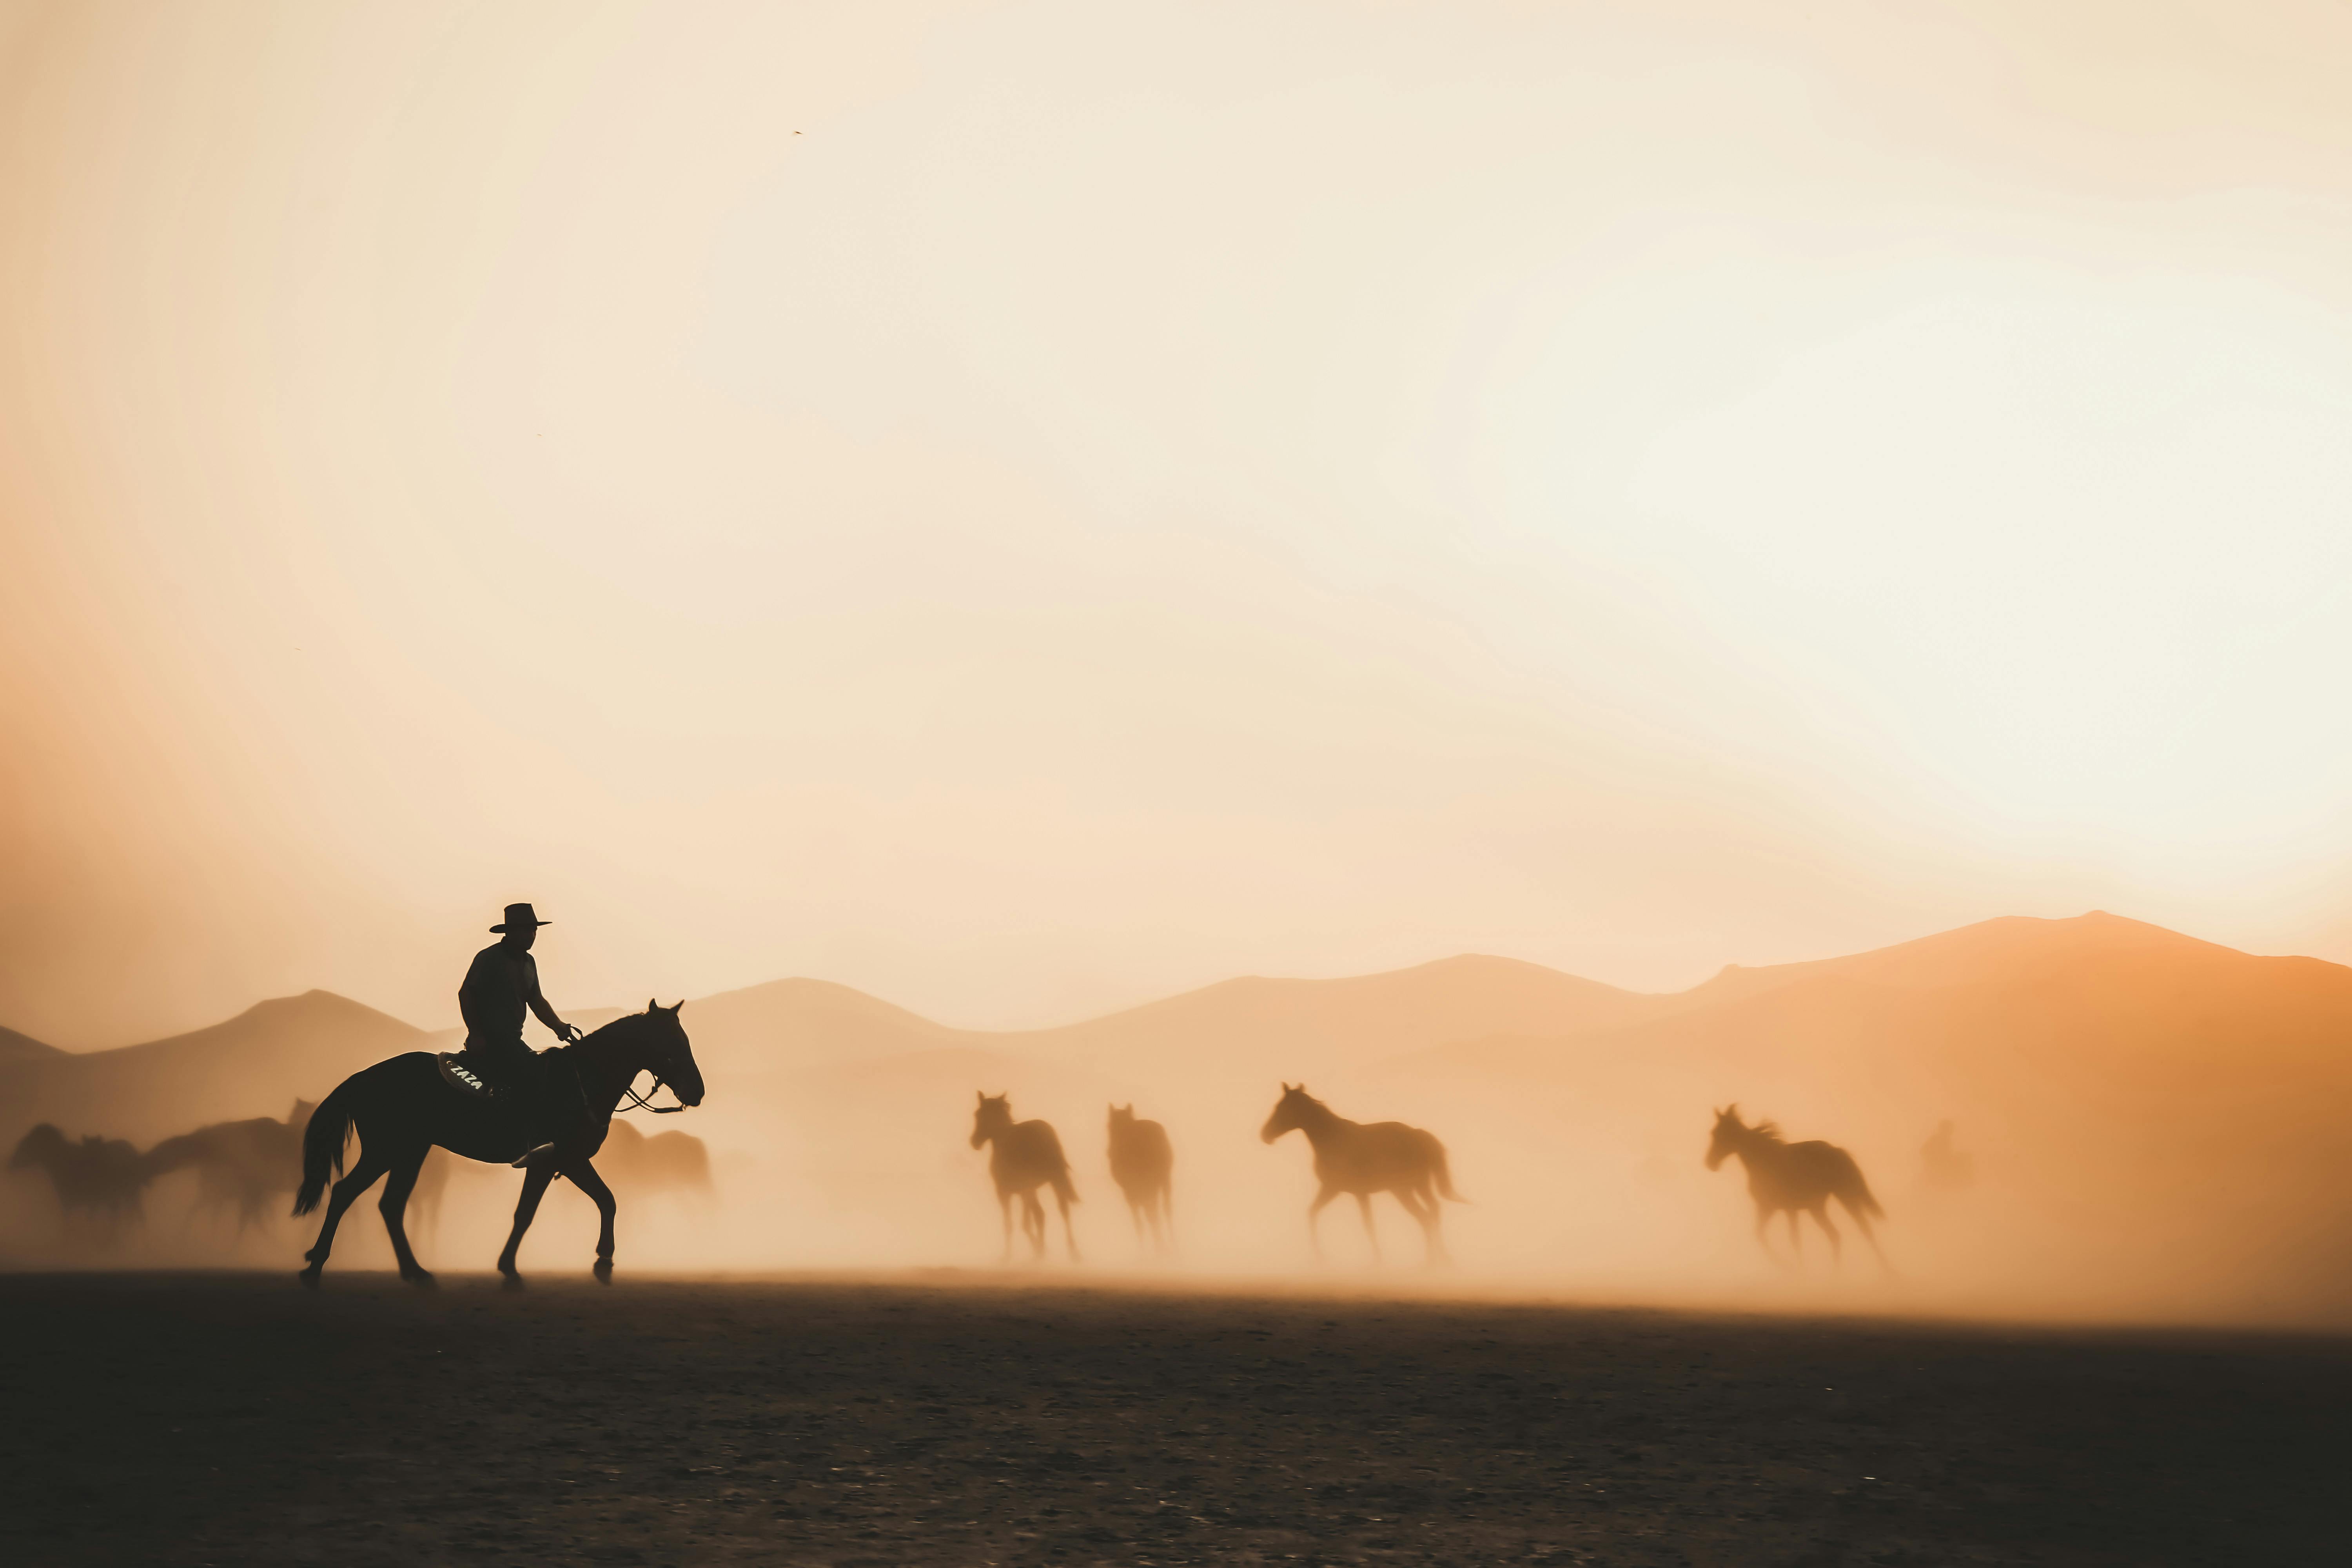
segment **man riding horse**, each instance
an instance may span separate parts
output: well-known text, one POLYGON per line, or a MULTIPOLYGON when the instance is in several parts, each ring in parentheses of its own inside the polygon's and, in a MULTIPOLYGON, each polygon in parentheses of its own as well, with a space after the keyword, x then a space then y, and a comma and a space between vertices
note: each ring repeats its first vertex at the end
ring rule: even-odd
POLYGON ((561 1019, 543 995, 535 962, 530 953, 538 928, 550 923, 537 918, 531 903, 508 904, 503 921, 488 929, 502 938, 475 955, 457 994, 467 1029, 466 1057, 495 1091, 517 1103, 549 1135, 514 1163, 518 1169, 552 1150, 554 1131, 562 1121, 585 1116, 578 1085, 563 1075, 551 1073, 521 1039, 527 1008, 564 1043, 580 1041, 583 1031, 561 1019))

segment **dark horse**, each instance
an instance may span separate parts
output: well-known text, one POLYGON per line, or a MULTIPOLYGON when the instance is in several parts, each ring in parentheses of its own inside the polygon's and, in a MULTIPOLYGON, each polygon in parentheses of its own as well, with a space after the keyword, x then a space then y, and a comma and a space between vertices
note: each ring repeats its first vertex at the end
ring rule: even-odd
POLYGON ((1077 1200, 1064 1152, 1051 1125, 1041 1120, 1015 1122, 1009 1108, 1009 1094, 991 1097, 980 1091, 970 1142, 973 1150, 992 1143, 989 1169, 999 1198, 1004 1226, 1004 1260, 1010 1262, 1013 1247, 1012 1199, 1017 1194, 1024 1204, 1022 1225, 1037 1259, 1045 1257, 1046 1224, 1035 1189, 1049 1184, 1055 1189, 1071 1261, 1080 1260, 1069 1215, 1069 1205, 1077 1200))
POLYGON ((1843 1251, 1840 1234, 1830 1223, 1826 1206, 1832 1196, 1842 1203, 1885 1267, 1886 1261, 1871 1228, 1870 1218, 1885 1215, 1850 1153, 1823 1141, 1786 1143, 1773 1121, 1745 1125, 1735 1104, 1717 1110, 1706 1167, 1716 1171, 1726 1158, 1737 1154, 1747 1169, 1750 1194, 1756 1204, 1756 1236, 1769 1255, 1768 1226, 1774 1214, 1787 1211, 1792 1250, 1801 1256, 1801 1215, 1810 1213, 1830 1240, 1834 1263, 1843 1251))
POLYGON ((1109 1106, 1108 1121, 1108 1157, 1111 1172, 1128 1202, 1140 1245, 1148 1228, 1153 1250, 1164 1253, 1172 1248, 1172 1216, 1171 1213, 1172 1151, 1165 1128, 1158 1121, 1136 1119, 1132 1103, 1125 1107, 1109 1106))
POLYGON ((13 1152, 8 1167, 12 1172, 38 1166, 47 1173, 65 1220, 70 1225, 78 1210, 94 1221, 100 1239, 111 1241, 125 1220, 137 1221, 143 1217, 142 1194, 150 1177, 143 1157, 130 1142, 91 1135, 74 1142, 54 1125, 44 1122, 28 1131, 13 1152))
MULTIPOLYGON (((379 1205, 404 1280, 429 1287, 433 1277, 416 1262, 405 1235, 403 1214, 426 1155, 436 1144, 467 1159, 509 1163, 533 1145, 522 1119, 498 1101, 477 1099, 446 1082, 431 1053, 413 1052, 387 1059, 350 1077, 318 1107, 304 1135, 302 1183, 293 1210, 299 1216, 316 1208, 326 1187, 330 1166, 341 1171, 346 1136, 355 1126, 362 1141, 361 1160, 334 1185, 320 1234, 299 1277, 306 1285, 316 1286, 343 1213, 377 1178, 389 1175, 379 1205)), ((541 1070, 575 1072, 588 1115, 582 1123, 555 1138, 555 1151, 528 1167, 511 1232, 498 1263, 509 1289, 522 1284, 514 1264, 519 1246, 552 1177, 563 1174, 595 1203, 603 1218, 593 1275, 609 1284, 614 1249, 614 1196, 591 1163, 609 1131, 612 1117, 639 1072, 650 1072, 687 1107, 704 1099, 704 1082, 675 1006, 666 1009, 650 1003, 646 1013, 621 1017, 575 1044, 545 1052, 541 1070)))
POLYGON ((1360 1123, 1340 1117, 1306 1091, 1303 1084, 1288 1085, 1261 1130, 1262 1142, 1271 1143, 1292 1129, 1303 1130, 1314 1152, 1314 1167, 1320 1187, 1308 1210, 1309 1234, 1320 1257, 1317 1223, 1320 1211, 1342 1192, 1355 1194, 1376 1259, 1381 1254, 1370 1201, 1376 1193, 1391 1192, 1423 1228, 1430 1263, 1444 1260, 1439 1197, 1465 1203, 1451 1184, 1446 1151, 1433 1133, 1399 1122, 1360 1123))

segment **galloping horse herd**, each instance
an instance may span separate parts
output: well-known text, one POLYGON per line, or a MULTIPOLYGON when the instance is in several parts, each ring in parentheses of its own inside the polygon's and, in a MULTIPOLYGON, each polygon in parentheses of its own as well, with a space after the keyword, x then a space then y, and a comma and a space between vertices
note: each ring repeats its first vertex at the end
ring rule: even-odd
MULTIPOLYGON (((680 1132, 647 1138, 614 1117, 622 1109, 678 1110, 701 1103, 705 1089, 678 1012, 649 1003, 647 1012, 617 1019, 575 1044, 543 1053, 551 1069, 575 1074, 589 1114, 582 1129, 526 1159, 533 1142, 517 1118, 448 1084, 432 1053, 407 1052, 355 1073, 316 1106, 298 1100, 289 1116, 215 1123, 163 1141, 143 1153, 127 1142, 89 1135, 77 1142, 46 1122, 20 1140, 8 1168, 46 1171, 62 1211, 108 1240, 142 1216, 143 1191, 157 1178, 185 1169, 198 1175, 196 1212, 233 1212, 239 1236, 291 1194, 297 1215, 329 1205, 300 1279, 316 1286, 345 1209, 380 1178, 386 1184, 379 1206, 404 1279, 432 1285, 411 1247, 404 1219, 413 1201, 430 1223, 450 1162, 430 1157, 439 1149, 476 1161, 524 1165, 523 1190, 499 1267, 509 1287, 520 1285, 515 1253, 551 1181, 560 1173, 596 1202, 602 1220, 594 1277, 610 1282, 616 1200, 593 1161, 628 1168, 649 1191, 665 1184, 709 1190, 708 1154, 698 1141, 680 1132), (667 1085, 677 1105, 652 1108, 649 1094, 667 1085), (361 1153, 345 1174, 345 1152, 356 1134, 361 1153), (656 1090, 641 1094, 632 1085, 650 1072, 656 1090)), ((1318 1215, 1340 1195, 1354 1196, 1375 1257, 1379 1256, 1372 1197, 1390 1194, 1422 1227, 1428 1262, 1445 1261, 1441 1201, 1467 1202, 1453 1186, 1445 1147, 1433 1132, 1395 1121, 1361 1123, 1341 1116, 1299 1084, 1286 1084, 1259 1132, 1268 1145, 1297 1130, 1311 1146, 1317 1189, 1306 1211, 1310 1242, 1319 1258, 1318 1215)), ((1772 1122, 1745 1123, 1734 1105, 1717 1111, 1706 1169, 1738 1157, 1756 1208, 1756 1235, 1769 1253, 1770 1220, 1785 1213, 1792 1248, 1801 1251, 1801 1219, 1810 1214, 1838 1255, 1842 1239, 1828 1213, 1834 1199, 1877 1251, 1870 1219, 1884 1215, 1851 1154, 1825 1142, 1787 1142, 1772 1122)), ((1014 1254, 1015 1209, 1034 1258, 1045 1258, 1048 1229, 1040 1190, 1053 1191, 1070 1260, 1080 1258, 1068 1210, 1077 1195, 1059 1136, 1044 1120, 1015 1121, 1008 1095, 978 1093, 970 1145, 990 1150, 989 1169, 1003 1215, 1004 1259, 1014 1254)), ((1139 1240, 1161 1255, 1173 1251, 1172 1144, 1161 1123, 1136 1117, 1132 1104, 1108 1108, 1108 1165, 1128 1203, 1139 1240)))

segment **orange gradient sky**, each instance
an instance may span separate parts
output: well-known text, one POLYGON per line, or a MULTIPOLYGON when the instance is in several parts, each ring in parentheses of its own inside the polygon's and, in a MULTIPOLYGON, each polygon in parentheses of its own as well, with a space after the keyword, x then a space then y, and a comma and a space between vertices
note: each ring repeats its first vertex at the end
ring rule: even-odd
POLYGON ((963 1025, 1052 1022, 1238 973, 1340 973, 1486 950, 1643 988, 1883 943, 1990 915, 2109 909, 2248 948, 2352 958, 2352 12, 2330 4, 1631 5, 106 5, 0 6, 0 1022, 69 1047, 122 1043, 318 984, 437 1026, 498 904, 535 899, 559 1007, 823 974, 963 1025))

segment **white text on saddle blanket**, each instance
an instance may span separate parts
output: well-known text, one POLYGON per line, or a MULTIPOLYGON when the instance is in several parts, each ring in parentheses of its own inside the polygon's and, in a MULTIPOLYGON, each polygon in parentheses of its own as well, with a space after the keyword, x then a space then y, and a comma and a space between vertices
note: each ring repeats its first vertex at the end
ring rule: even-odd
POLYGON ((450 1086, 477 1098, 485 1099, 494 1098, 496 1092, 489 1084, 460 1064, 456 1053, 436 1053, 436 1059, 442 1077, 450 1086))

